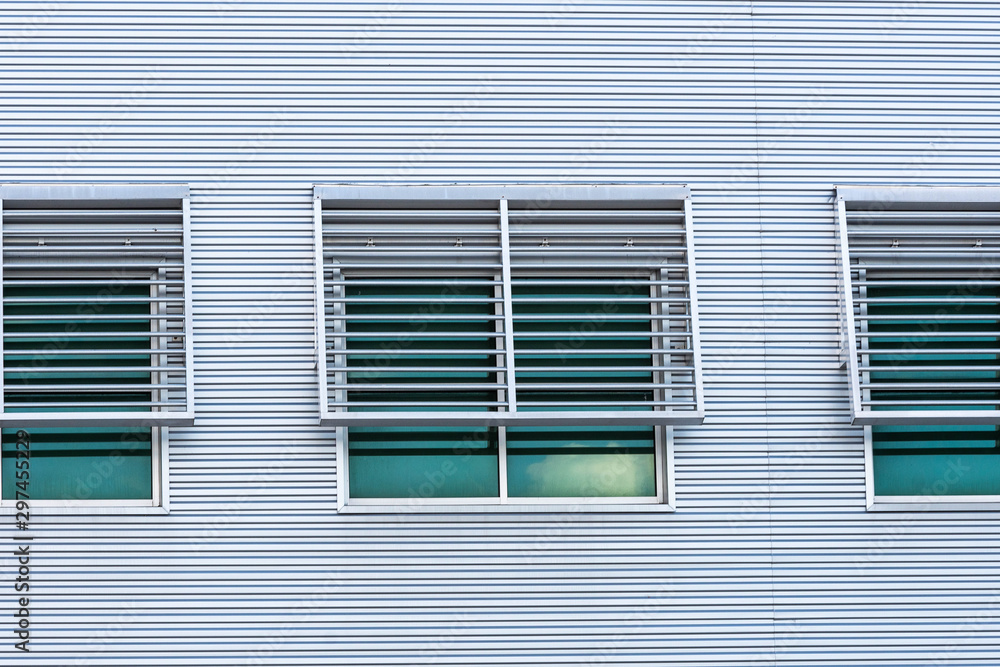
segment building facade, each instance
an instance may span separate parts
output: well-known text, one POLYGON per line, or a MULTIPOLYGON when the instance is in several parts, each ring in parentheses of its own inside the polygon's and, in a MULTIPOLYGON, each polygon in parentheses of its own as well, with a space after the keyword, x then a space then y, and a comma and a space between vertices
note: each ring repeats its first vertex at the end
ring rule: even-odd
MULTIPOLYGON (((38 343, 47 329, 16 329, 61 314, 40 306, 68 298, 30 290, 32 279, 102 282, 60 263, 59 240, 90 211, 114 208, 130 228, 156 237, 159 289, 123 293, 146 310, 105 311, 110 322, 165 322, 139 337, 140 399, 100 382, 116 348, 71 348, 68 357, 88 357, 89 391, 126 410, 153 404, 174 415, 119 415, 117 423, 139 428, 148 487, 120 494, 149 501, 31 506, 27 529, 18 528, 16 497, 6 494, 0 665, 630 665, 715 666, 942 665, 980 667, 1000 665, 1000 513, 990 497, 994 423, 978 414, 947 422, 968 451, 918 484, 915 495, 885 482, 890 502, 878 502, 875 440, 886 425, 859 415, 863 393, 873 355, 850 354, 845 317, 874 322, 881 316, 865 299, 907 300, 906 293, 843 291, 844 266, 867 246, 844 237, 852 212, 899 212, 880 246, 919 257, 898 280, 935 279, 918 259, 952 237, 990 249, 1000 177, 1000 2, 681 2, 677 1, 510 3, 7 2, 0 8, 5 40, 0 48, 0 182, 4 198, 5 369, 14 383, 15 340, 38 343), (321 339, 347 315, 323 298, 322 211, 335 189, 377 186, 447 195, 449 188, 547 188, 662 188, 686 213, 697 315, 702 416, 661 420, 650 491, 620 492, 598 503, 583 494, 562 503, 350 503, 337 417, 323 419, 326 347, 321 339), (921 247, 927 210, 944 225, 921 247), (22 566, 30 569, 30 590, 16 589, 22 566), (75 211, 71 221, 31 211, 75 211)), ((950 314, 979 328, 929 364, 977 366, 970 376, 931 376, 924 401, 942 403, 940 383, 978 382, 975 406, 995 406, 992 288, 975 291, 979 309, 950 314)), ((103 428, 87 414, 53 427, 52 417, 4 417, 5 466, 16 461, 17 430, 72 429, 103 428)), ((96 225, 68 252, 119 264, 143 243, 137 234, 113 251, 100 245, 109 229, 96 225)), ((98 458, 63 467, 75 495, 82 473, 104 475, 98 458)), ((5 388, 5 406, 47 395, 37 383, 31 391, 5 388)), ((955 295, 949 283, 922 304, 933 312, 955 295)), ((467 250, 472 229, 449 243, 467 250)))

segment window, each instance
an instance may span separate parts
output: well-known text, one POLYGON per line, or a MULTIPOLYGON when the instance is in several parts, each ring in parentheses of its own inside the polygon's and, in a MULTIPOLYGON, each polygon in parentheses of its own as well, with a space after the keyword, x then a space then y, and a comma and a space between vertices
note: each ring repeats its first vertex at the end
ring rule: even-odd
POLYGON ((3 381, 0 503, 13 505, 18 491, 27 492, 33 506, 86 507, 165 506, 166 426, 193 423, 190 323, 189 254, 186 187, 167 185, 2 185, 0 191, 2 223, 3 381), (30 460, 25 464, 24 449, 30 450, 30 460))
POLYGON ((844 284, 844 361, 849 370, 853 423, 865 425, 869 506, 894 508, 929 502, 969 503, 1000 500, 1000 267, 1000 188, 839 187, 837 197, 844 284))
POLYGON ((610 503, 669 504, 671 425, 702 422, 703 404, 688 190, 678 186, 316 186, 316 222, 321 402, 321 423, 338 426, 341 501, 351 505, 446 504, 515 504, 593 500, 610 503))

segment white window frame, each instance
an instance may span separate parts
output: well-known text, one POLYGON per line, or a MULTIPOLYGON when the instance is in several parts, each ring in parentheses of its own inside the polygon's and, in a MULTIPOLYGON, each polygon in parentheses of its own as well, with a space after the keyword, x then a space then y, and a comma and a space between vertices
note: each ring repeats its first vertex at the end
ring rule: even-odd
MULTIPOLYGON (((69 499, 47 500, 29 498, 30 511, 40 513, 101 515, 105 514, 165 514, 169 512, 169 425, 191 425, 194 421, 194 397, 193 344, 191 332, 191 303, 190 206, 188 185, 175 184, 119 184, 79 185, 57 184, 0 184, 0 221, 3 221, 3 201, 16 201, 42 205, 48 200, 62 201, 177 200, 181 217, 183 295, 173 303, 182 303, 183 313, 170 319, 182 321, 181 331, 172 330, 169 337, 183 336, 182 350, 171 350, 171 356, 183 355, 183 384, 177 383, 170 388, 152 388, 153 401, 158 401, 176 386, 184 391, 184 410, 139 412, 87 412, 63 411, 48 413, 30 413, 4 412, 0 400, 0 425, 9 428, 55 427, 88 426, 128 426, 151 429, 151 497, 147 499, 69 499)), ((130 278, 164 279, 165 269, 132 270, 124 263, 118 275, 130 278)), ((75 274, 53 265, 53 269, 31 269, 40 278, 72 278, 75 274)), ((0 499, 0 515, 16 514, 17 499, 0 499)), ((150 333, 167 333, 160 318, 150 317, 150 333)), ((179 367, 178 371, 151 371, 151 385, 161 384, 165 374, 181 372, 179 367)), ((151 337, 150 350, 167 349, 162 336, 151 337)), ((166 305, 151 300, 151 315, 158 316, 166 312, 166 305)), ((160 284, 151 284, 150 297, 164 297, 165 287, 160 284)), ((163 353, 151 352, 151 365, 160 367, 163 353)), ((2 356, 2 318, 0 318, 0 360, 2 356)), ((0 265, 0 279, 4 269, 0 265)))
POLYGON ((969 424, 1000 424, 1000 411, 964 410, 945 411, 923 410, 877 411, 865 407, 863 400, 866 384, 862 373, 864 350, 859 348, 856 330, 866 331, 865 303, 855 304, 853 296, 851 249, 849 245, 848 204, 853 203, 872 207, 877 211, 898 203, 912 208, 925 204, 944 219, 951 217, 960 222, 964 209, 982 209, 984 205, 1000 204, 1000 187, 863 186, 837 186, 835 200, 840 261, 840 305, 842 330, 841 367, 848 369, 852 424, 863 426, 864 439, 866 508, 870 511, 994 511, 1000 508, 1000 495, 876 495, 874 483, 873 425, 902 423, 930 425, 969 424))
POLYGON ((348 427, 337 427, 336 432, 337 478, 337 509, 338 513, 387 514, 404 514, 408 512, 451 513, 458 511, 493 512, 520 511, 563 512, 671 512, 676 510, 676 499, 674 461, 674 428, 667 426, 654 426, 654 463, 657 494, 653 497, 511 497, 507 495, 505 426, 498 426, 499 497, 459 498, 351 498, 348 470, 348 427))
MULTIPOLYGON (((699 424, 705 419, 690 192, 686 186, 652 185, 407 186, 389 185, 316 185, 314 193, 314 232, 316 260, 317 364, 320 386, 320 424, 336 427, 337 455, 338 511, 397 512, 409 510, 452 512, 463 507, 482 511, 504 511, 511 510, 572 511, 583 509, 606 511, 673 511, 675 504, 673 457, 673 424, 699 424), (511 316, 512 267, 508 234, 508 202, 530 200, 601 204, 611 201, 653 200, 673 203, 684 222, 682 251, 685 256, 693 372, 695 407, 689 410, 544 412, 540 411, 518 412, 512 396, 514 409, 506 412, 452 414, 430 410, 410 414, 331 411, 327 361, 326 277, 329 268, 325 263, 323 204, 325 200, 377 202, 382 200, 428 202, 447 200, 486 200, 495 202, 499 213, 503 303, 502 312, 506 314, 499 357, 504 358, 504 377, 510 378, 513 355, 503 351, 513 350, 511 316), (486 426, 498 428, 500 479, 499 498, 426 499, 422 498, 351 499, 347 469, 347 426, 365 426, 389 415, 394 425, 446 422, 454 426, 486 426), (506 426, 554 424, 559 422, 591 425, 642 424, 654 427, 657 496, 638 498, 508 498, 506 484, 506 426)), ((583 276, 609 275, 614 270, 598 271, 574 274, 583 276)), ((516 395, 517 382, 505 384, 507 396, 516 395)), ((531 275, 531 268, 518 267, 519 275, 531 275)), ((676 269, 676 265, 663 264, 658 271, 676 269)), ((335 319, 332 331, 340 331, 341 324, 335 319)), ((339 301, 331 306, 336 314, 339 301)), ((660 320, 651 317, 654 326, 660 320)))
POLYGON ((1000 511, 1000 495, 876 495, 874 485, 874 458, 872 426, 866 425, 864 429, 865 473, 865 487, 866 509, 870 511, 910 512, 915 511, 1000 511))
MULTIPOLYGON (((169 513, 169 427, 151 426, 151 485, 152 491, 150 499, 65 499, 52 500, 28 499, 30 510, 33 514, 83 515, 148 515, 169 513)), ((0 516, 17 514, 17 499, 0 499, 0 516)), ((0 495, 2 495, 2 478, 0 478, 0 495)), ((97 471, 88 474, 101 474, 97 471)))

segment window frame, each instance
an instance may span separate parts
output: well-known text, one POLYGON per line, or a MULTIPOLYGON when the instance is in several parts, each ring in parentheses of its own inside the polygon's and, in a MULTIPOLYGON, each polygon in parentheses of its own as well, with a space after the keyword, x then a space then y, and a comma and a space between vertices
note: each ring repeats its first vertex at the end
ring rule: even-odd
MULTIPOLYGON (((452 512, 463 509, 478 511, 576 511, 582 509, 613 512, 673 511, 676 505, 674 473, 674 424, 700 424, 705 417, 690 190, 684 185, 453 185, 413 185, 343 184, 314 186, 315 295, 317 368, 320 386, 320 425, 336 427, 338 511, 367 513, 412 511, 427 512, 452 512), (390 200, 396 205, 412 202, 425 205, 433 202, 462 200, 494 202, 499 210, 500 251, 502 259, 497 275, 501 301, 504 329, 497 336, 505 344, 498 351, 505 372, 513 366, 517 350, 513 343, 512 287, 518 276, 552 275, 555 271, 511 264, 507 202, 531 200, 596 204, 637 200, 675 203, 677 214, 683 216, 684 287, 687 295, 694 403, 693 410, 531 411, 517 413, 493 412, 455 416, 430 409, 387 423, 411 425, 440 422, 453 426, 486 426, 498 428, 499 498, 380 498, 351 499, 348 472, 348 427, 372 425, 378 414, 337 412, 330 410, 330 386, 327 361, 326 273, 330 270, 324 258, 324 201, 328 199, 365 202, 377 210, 379 201, 390 200), (653 426, 656 496, 645 497, 508 498, 506 489, 506 426, 552 425, 560 423, 604 425, 625 424, 653 426)), ((658 306, 650 314, 653 348, 666 337, 670 319, 664 318, 665 327, 661 332, 658 306)), ((678 266, 662 262, 655 270, 647 267, 651 287, 650 304, 658 304, 653 275, 678 266)), ((576 275, 586 278, 614 273, 613 263, 608 270, 571 270, 559 276, 576 275)), ((331 330, 342 332, 342 320, 334 320, 331 330)), ((654 370, 652 383, 668 370, 654 370)), ((343 307, 335 298, 333 312, 343 307)), ((517 391, 517 381, 504 387, 517 391)), ((669 388, 653 392, 670 392, 669 388)))
POLYGON ((872 425, 864 425, 865 492, 866 510, 871 511, 905 512, 910 511, 995 511, 1000 510, 1000 495, 994 494, 972 495, 876 495, 874 483, 874 449, 872 425))
POLYGON ((658 425, 654 427, 654 460, 657 495, 653 497, 508 497, 506 482, 506 438, 502 426, 498 426, 498 454, 500 473, 498 497, 459 498, 351 498, 348 470, 348 426, 336 427, 337 493, 337 513, 382 514, 399 514, 408 512, 433 513, 452 513, 458 511, 491 512, 513 512, 530 511, 553 512, 672 512, 676 510, 676 498, 674 460, 674 436, 673 427, 658 425))
MULTIPOLYGON (((179 304, 184 312, 169 319, 181 322, 180 330, 171 330, 170 337, 184 336, 181 347, 170 352, 183 359, 183 382, 168 388, 150 386, 151 401, 158 402, 169 391, 183 387, 184 410, 85 412, 59 409, 49 413, 5 412, 0 400, 0 424, 5 428, 57 428, 115 426, 149 428, 151 432, 151 498, 119 499, 28 499, 33 512, 67 515, 139 514, 169 514, 169 425, 184 426, 194 424, 194 371, 193 367, 190 205, 189 186, 181 184, 22 184, 1 183, 0 188, 0 223, 4 218, 4 201, 15 201, 32 205, 44 205, 45 201, 81 202, 83 211, 87 209, 86 203, 98 201, 107 203, 137 201, 176 202, 175 212, 180 215, 180 244, 182 280, 180 295, 171 299, 175 309, 179 304)), ((151 282, 149 332, 160 336, 150 336, 150 366, 167 366, 165 328, 166 303, 154 300, 164 296, 165 287, 162 282, 151 282)), ((109 274, 131 280, 166 281, 166 268, 134 268, 123 262, 121 268, 108 269, 109 274)), ((80 274, 53 263, 52 268, 21 269, 20 273, 34 280, 76 278, 80 274)), ((181 368, 150 371, 150 385, 164 384, 162 379, 167 373, 181 373, 181 368)), ((0 515, 15 514, 17 500, 0 498, 0 515)), ((3 317, 0 313, 0 360, 3 356, 3 317)), ((72 216, 74 208, 64 208, 67 217, 72 216)), ((0 261, 0 280, 6 267, 0 261)), ((0 378, 0 394, 5 389, 0 378)), ((0 234, 0 251, 3 238, 0 234)))
POLYGON ((866 333, 867 318, 865 303, 855 304, 848 222, 848 205, 871 206, 875 210, 885 210, 896 204, 904 204, 903 210, 920 210, 915 207, 926 205, 928 211, 940 212, 942 218, 960 217, 963 211, 979 211, 997 204, 1000 211, 1000 188, 991 186, 954 187, 918 186, 869 186, 839 185, 835 192, 836 227, 839 257, 839 302, 841 329, 841 365, 848 373, 851 425, 863 426, 865 473, 865 502, 867 511, 994 511, 1000 508, 1000 494, 968 495, 877 495, 875 491, 874 448, 873 426, 906 424, 946 426, 972 424, 1000 424, 1000 411, 970 410, 874 410, 864 407, 862 400, 864 389, 875 385, 862 383, 861 358, 865 351, 859 349, 857 332, 866 333), (854 315, 856 306, 860 315, 854 315))
MULTIPOLYGON (((169 428, 164 426, 151 426, 151 499, 29 499, 31 511, 38 514, 55 513, 62 515, 74 515, 133 514, 144 515, 169 513, 169 428)), ((16 514, 17 499, 2 499, 2 476, 0 476, 0 516, 16 514)))

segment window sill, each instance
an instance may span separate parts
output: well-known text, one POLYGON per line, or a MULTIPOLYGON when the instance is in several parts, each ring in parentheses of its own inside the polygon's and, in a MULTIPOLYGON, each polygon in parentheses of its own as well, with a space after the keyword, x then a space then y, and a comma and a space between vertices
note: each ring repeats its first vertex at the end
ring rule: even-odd
MULTIPOLYGON (((55 504, 38 504, 29 500, 30 513, 33 517, 46 516, 87 515, 95 516, 112 515, 168 515, 170 510, 162 506, 140 505, 87 505, 75 504, 71 505, 55 504)), ((14 516, 18 511, 14 505, 15 501, 3 501, 0 505, 0 516, 14 516)))
POLYGON ((939 512, 962 511, 1000 511, 1000 496, 942 496, 938 497, 902 496, 896 496, 876 497, 873 501, 869 502, 866 509, 873 512, 939 512))
POLYGON ((676 511, 674 506, 662 503, 623 503, 582 501, 574 503, 569 502, 547 503, 526 502, 499 504, 500 503, 486 504, 459 503, 451 504, 406 503, 396 504, 349 504, 338 508, 338 514, 388 514, 403 515, 426 514, 462 514, 481 513, 498 514, 502 513, 511 514, 541 513, 552 514, 595 513, 670 513, 676 511))

